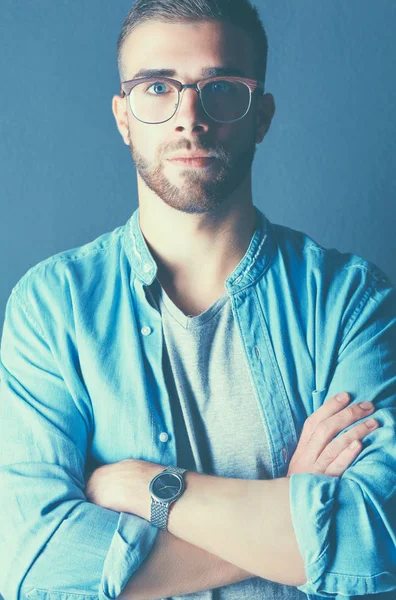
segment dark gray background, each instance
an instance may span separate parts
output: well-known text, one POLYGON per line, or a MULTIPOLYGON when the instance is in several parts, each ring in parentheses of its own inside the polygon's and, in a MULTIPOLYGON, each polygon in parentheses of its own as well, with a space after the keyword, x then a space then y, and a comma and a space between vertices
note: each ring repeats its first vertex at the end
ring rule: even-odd
MULTIPOLYGON (((258 150, 254 167, 254 202, 274 221, 306 232, 323 245, 358 254, 380 266, 396 283, 395 190, 396 89, 395 78, 396 51, 395 32, 396 3, 392 0, 257 0, 270 43, 266 91, 274 94, 277 110, 270 132, 258 150)), ((80 245, 124 223, 137 205, 136 175, 131 157, 117 130, 111 110, 112 95, 119 92, 115 45, 123 20, 132 3, 128 0, 84 0, 77 2, 62 0, 0 0, 0 68, 1 80, 0 111, 0 164, 1 208, 0 237, 0 328, 3 322, 6 301, 14 285, 31 266, 60 251, 80 245)))

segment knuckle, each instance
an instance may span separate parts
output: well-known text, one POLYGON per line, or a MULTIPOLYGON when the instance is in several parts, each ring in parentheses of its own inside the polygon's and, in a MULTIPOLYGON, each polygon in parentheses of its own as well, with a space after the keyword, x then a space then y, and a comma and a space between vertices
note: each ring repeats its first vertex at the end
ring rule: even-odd
POLYGON ((324 422, 320 422, 316 427, 315 432, 316 435, 320 437, 322 437, 329 434, 329 425, 324 422))
POLYGON ((362 445, 360 440, 359 438, 355 438, 348 447, 348 450, 352 452, 358 450, 360 451, 362 449, 362 445), (354 445, 354 446, 352 449, 351 445, 353 441, 354 445))
POLYGON ((338 477, 342 475, 345 469, 343 469, 340 467, 333 464, 332 464, 325 470, 324 474, 330 476, 334 477, 338 477))
POLYGON ((338 454, 334 445, 330 444, 323 450, 322 455, 326 462, 329 461, 333 461, 337 458, 338 454))
POLYGON ((304 425, 309 426, 313 426, 315 422, 315 413, 311 413, 307 418, 304 423, 304 425))
POLYGON ((346 407, 343 412, 348 418, 349 419, 354 419, 356 415, 356 410, 354 407, 354 405, 349 405, 351 406, 346 407))
POLYGON ((305 421, 303 427, 303 431, 306 432, 311 433, 315 428, 315 423, 314 414, 311 414, 305 421))
POLYGON ((309 470, 310 473, 315 474, 323 474, 324 470, 319 464, 315 462, 311 467, 309 470))
POLYGON ((344 448, 349 444, 353 442, 356 437, 356 433, 359 429, 359 425, 355 425, 357 426, 352 426, 338 437, 340 445, 344 448))
MULTIPOLYGON (((364 423, 362 423, 353 428, 353 433, 356 439, 356 436, 360 438, 365 436, 368 432, 368 430, 364 423)), ((353 440, 352 438, 351 442, 351 444, 353 440)))
POLYGON ((356 439, 356 436, 357 432, 355 427, 352 432, 348 435, 349 434, 345 434, 345 436, 343 436, 343 441, 342 439, 344 449, 349 447, 356 439))

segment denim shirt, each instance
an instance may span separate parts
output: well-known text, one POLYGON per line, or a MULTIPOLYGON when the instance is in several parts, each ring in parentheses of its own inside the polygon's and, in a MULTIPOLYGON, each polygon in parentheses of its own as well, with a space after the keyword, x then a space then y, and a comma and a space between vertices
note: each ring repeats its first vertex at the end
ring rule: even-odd
MULTIPOLYGON (((168 465, 176 464, 175 436, 162 365, 163 335, 160 313, 145 300, 145 287, 153 283, 158 269, 141 232, 137 208, 127 223, 78 248, 64 251, 33 266, 15 285, 8 300, 1 344, 0 427, 0 529, 1 533, 0 592, 6 600, 115 600, 150 551, 160 530, 136 515, 113 511, 88 502, 83 492, 90 472, 101 465, 133 457, 168 465)), ((271 222, 256 208, 257 218, 267 229, 264 240, 255 232, 244 256, 225 282, 262 413, 271 456, 273 478, 285 477, 306 418, 337 392, 348 391, 354 402, 373 400, 379 427, 364 438, 362 451, 341 477, 298 472, 290 477, 290 506, 293 526, 306 571, 306 582, 298 588, 311 600, 322 597, 343 598, 383 593, 386 598, 396 598, 396 291, 381 269, 356 255, 323 248, 306 234, 271 222)))

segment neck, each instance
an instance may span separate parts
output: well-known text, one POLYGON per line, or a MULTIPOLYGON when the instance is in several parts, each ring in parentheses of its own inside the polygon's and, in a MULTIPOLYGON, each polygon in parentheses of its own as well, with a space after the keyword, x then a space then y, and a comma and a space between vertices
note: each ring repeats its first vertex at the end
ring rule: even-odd
POLYGON ((175 289, 188 286, 189 282, 194 282, 194 286, 201 285, 203 290, 224 288, 224 282, 241 260, 246 252, 256 227, 256 212, 250 195, 243 202, 225 203, 214 213, 190 214, 171 208, 159 199, 155 202, 140 203, 139 218, 141 230, 158 266, 158 277, 160 281, 175 289))

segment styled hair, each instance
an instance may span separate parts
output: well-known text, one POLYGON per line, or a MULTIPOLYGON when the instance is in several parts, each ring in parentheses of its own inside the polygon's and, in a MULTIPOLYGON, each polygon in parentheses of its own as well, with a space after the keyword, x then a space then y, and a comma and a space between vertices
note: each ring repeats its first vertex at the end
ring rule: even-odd
POLYGON ((251 4, 250 0, 135 0, 125 19, 118 39, 117 46, 118 69, 122 82, 124 70, 122 60, 122 50, 126 37, 139 25, 150 20, 155 20, 167 23, 192 22, 207 20, 214 20, 228 22, 248 33, 254 45, 254 72, 256 78, 265 81, 268 49, 267 35, 259 15, 258 9, 251 4))

